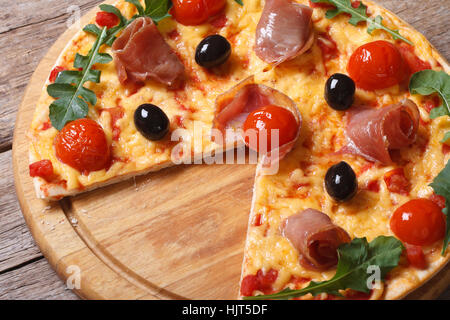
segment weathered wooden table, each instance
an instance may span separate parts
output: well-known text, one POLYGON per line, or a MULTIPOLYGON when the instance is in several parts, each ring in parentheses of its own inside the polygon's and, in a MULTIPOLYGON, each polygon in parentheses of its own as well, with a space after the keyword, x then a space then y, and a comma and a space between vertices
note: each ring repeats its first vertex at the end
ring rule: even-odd
MULTIPOLYGON (((26 86, 35 68, 50 46, 67 27, 68 19, 78 7, 82 15, 102 1, 98 0, 20 0, 12 2, 4 0, 0 0, 0 7, 4 8, 0 14, 0 142, 0 299, 77 299, 76 295, 70 291, 51 268, 35 244, 22 216, 15 193, 11 160, 11 144, 16 112, 26 86)), ((450 0, 378 0, 378 2, 397 14, 425 35, 446 58, 450 60, 450 0)), ((450 301, 450 288, 439 297, 450 301)))

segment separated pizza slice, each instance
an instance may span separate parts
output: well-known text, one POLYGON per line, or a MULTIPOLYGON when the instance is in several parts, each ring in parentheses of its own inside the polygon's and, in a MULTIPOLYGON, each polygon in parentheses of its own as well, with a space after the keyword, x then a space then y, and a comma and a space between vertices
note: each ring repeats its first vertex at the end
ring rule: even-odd
POLYGON ((234 147, 234 144, 220 145, 211 141, 211 131, 214 112, 214 101, 218 95, 253 73, 264 64, 247 48, 252 26, 242 7, 233 1, 227 4, 220 14, 198 26, 183 25, 167 15, 162 17, 149 14, 141 14, 145 8, 144 1, 139 6, 120 0, 115 6, 101 5, 95 20, 78 32, 62 52, 49 76, 37 105, 29 133, 30 141, 30 173, 34 180, 37 197, 52 200, 86 191, 125 179, 179 163, 200 163, 201 159, 234 147), (201 52, 200 47, 208 49, 196 57, 196 50, 201 52), (241 22, 232 25, 228 20, 241 22))

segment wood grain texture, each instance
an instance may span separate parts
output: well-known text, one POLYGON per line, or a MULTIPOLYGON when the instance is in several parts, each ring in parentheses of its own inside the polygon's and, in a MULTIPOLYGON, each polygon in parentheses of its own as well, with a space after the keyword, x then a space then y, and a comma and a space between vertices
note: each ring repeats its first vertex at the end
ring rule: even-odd
POLYGON ((42 255, 34 244, 34 241, 29 232, 22 215, 21 216, 17 198, 14 192, 12 163, 11 160, 11 150, 0 154, 0 204, 1 202, 0 213, 1 220, 0 229, 1 238, 0 245, 0 273, 31 260, 42 257, 42 255))
MULTIPOLYGON (((44 236, 48 238, 40 243, 42 250, 61 277, 66 277, 67 266, 75 263, 83 268, 83 291, 88 294, 78 293, 87 298, 168 298, 167 292, 182 292, 189 281, 204 282, 217 274, 215 265, 227 270, 240 263, 241 255, 239 251, 230 250, 228 255, 209 261, 202 270, 198 271, 183 265, 183 261, 171 259, 170 264, 151 270, 142 277, 137 270, 138 266, 155 257, 146 252, 156 246, 162 246, 167 249, 160 252, 161 256, 169 255, 174 247, 181 244, 185 247, 193 243, 201 243, 201 249, 190 253, 195 256, 207 257, 219 249, 209 244, 197 230, 176 233, 178 241, 165 243, 164 234, 173 235, 175 226, 179 229, 187 223, 194 221, 212 221, 211 227, 221 221, 221 217, 231 210, 240 211, 239 222, 245 229, 250 202, 250 195, 254 168, 233 168, 233 173, 240 172, 248 181, 227 194, 220 196, 233 198, 236 203, 233 208, 216 208, 208 202, 221 201, 213 191, 210 198, 192 197, 190 201, 184 199, 180 205, 166 207, 164 201, 170 201, 171 196, 181 197, 178 191, 154 202, 151 195, 162 192, 158 187, 152 184, 152 175, 131 181, 107 188, 106 198, 93 192, 66 203, 66 213, 69 219, 56 208, 45 210, 46 204, 37 200, 23 210, 29 210, 32 206, 34 211, 32 219, 39 219, 40 224, 32 227, 33 234, 38 238, 44 236), (139 192, 139 198, 134 195, 126 202, 126 208, 133 213, 132 217, 122 210, 110 206, 102 207, 102 204, 115 201, 115 195, 125 188, 139 192), (58 248, 62 253, 52 257, 49 251, 55 240, 65 243, 81 236, 84 242, 78 242, 65 248, 58 248), (150 281, 141 281, 152 272, 159 272, 168 268, 176 275, 172 279, 155 278, 150 281), (184 208, 191 202, 206 212, 200 217, 194 217, 184 208), (140 222, 131 228, 117 232, 109 230, 130 220, 135 218, 140 222), (173 224, 165 225, 157 216, 170 215, 173 224), (132 252, 115 255, 122 245, 126 245, 132 252), (121 261, 135 259, 135 265, 126 269, 121 261), (132 239, 127 243, 119 244, 122 236, 132 239), (153 243, 155 233, 162 237, 159 243, 153 243), (69 223, 72 218, 78 219, 75 228, 69 223), (155 284, 161 286, 162 290, 154 292, 153 288, 155 284), (90 232, 91 228, 95 228, 95 233, 90 232), (96 216, 100 210, 102 215, 96 216), (105 261, 110 265, 105 267, 105 261), (129 290, 126 295, 123 290, 129 290), (92 254, 93 249, 97 252, 92 254)), ((0 217, 8 216, 5 236, 1 232, 0 245, 0 288, 6 287, 5 291, 0 291, 0 298, 11 298, 20 297, 37 298, 42 287, 41 298, 53 297, 66 298, 63 293, 67 291, 61 281, 59 287, 52 284, 54 276, 49 268, 42 267, 43 261, 32 244, 31 238, 24 233, 22 244, 14 245, 13 240, 21 231, 14 231, 8 236, 7 229, 16 224, 23 227, 17 215, 17 206, 9 188, 1 189, 0 199, 2 204, 0 211, 0 217), (21 273, 33 280, 27 282, 20 278, 21 273), (26 263, 32 260, 30 264, 20 267, 20 263, 26 263), (24 255, 20 251, 21 247, 26 249, 24 255), (7 206, 3 207, 3 198, 7 206), (18 270, 10 266, 19 266, 18 270), (36 283, 36 278, 43 280, 36 283)), ((397 1, 378 1, 413 25, 431 39, 432 43, 443 53, 444 57, 449 58, 448 10, 440 10, 442 5, 448 6, 449 2, 435 0, 418 2, 397 1), (421 12, 433 13, 433 19, 423 16, 421 12), (424 2, 427 8, 421 8, 424 2), (437 20, 442 16, 443 21, 437 20)), ((14 85, 22 85, 21 89, 3 91, 7 72, 13 70, 13 65, 8 64, 8 68, 1 69, 0 98, 2 105, 0 109, 0 151, 11 145, 11 124, 17 104, 25 84, 34 68, 12 80, 14 85), (8 110, 2 107, 11 99, 17 99, 16 104, 11 103, 8 110)), ((65 18, 55 17, 47 18, 46 13, 40 12, 33 18, 29 17, 18 22, 11 22, 0 30, 0 50, 5 47, 11 47, 4 34, 22 37, 32 41, 30 33, 37 38, 36 28, 46 28, 40 19, 46 19, 51 23, 57 20, 56 25, 63 29, 65 18), (21 29, 21 33, 14 33, 21 29)), ((201 288, 190 293, 195 297, 213 298, 217 296, 235 298, 237 290, 237 278, 240 270, 229 275, 223 274, 224 281, 235 284, 230 288, 222 288, 212 295, 206 297, 201 288)), ((184 169, 196 179, 201 176, 205 180, 231 174, 224 165, 223 171, 215 169, 214 172, 189 172, 191 168, 184 169)), ((241 247, 244 239, 238 239, 238 234, 227 235, 228 229, 218 231, 222 240, 220 247, 238 242, 241 247)), ((58 35, 48 31, 45 40, 48 46, 30 50, 27 55, 43 54, 58 35)), ((162 172, 179 185, 177 176, 180 167, 162 172)), ((194 183, 190 196, 202 193, 201 187, 194 183)), ((39 82, 46 78, 49 71, 41 67, 39 82)), ((39 58, 28 60, 21 66, 37 65, 39 58)), ((47 66, 56 58, 57 51, 54 51, 46 62, 47 66)), ((235 181, 229 181, 221 186, 225 190, 229 184, 236 185, 235 181)), ((11 185, 10 177, 6 177, 2 183, 11 185)), ((21 188, 22 194, 33 192, 29 189, 21 188)), ((26 162, 26 158, 18 160, 17 166, 26 162)), ((17 9, 24 6, 23 2, 16 2, 17 9)), ((30 95, 28 103, 32 102, 36 96, 30 95)), ((18 130, 24 131, 27 126, 19 126, 18 130)), ((3 159, 8 159, 10 153, 6 152, 3 159)), ((225 225, 230 226, 234 218, 225 225)), ((10 58, 18 59, 11 53, 10 58)), ((6 166, 5 172, 11 169, 6 166)), ((37 1, 47 3, 52 1, 37 1)))
POLYGON ((54 272, 44 258, 33 262, 19 269, 16 269, 5 274, 0 274, 0 300, 6 299, 10 300, 17 299, 35 299, 44 300, 63 299, 68 300, 79 299, 70 289, 69 291, 66 286, 54 272))
POLYGON ((2 10, 0 14, 0 56, 2 60, 0 68, 0 152, 9 149, 11 145, 16 112, 26 86, 31 76, 39 62, 57 38, 66 30, 69 17, 68 7, 75 4, 80 8, 82 15, 102 1, 96 0, 82 0, 72 1, 66 0, 12 1, 0 0, 0 6, 9 10, 2 10))

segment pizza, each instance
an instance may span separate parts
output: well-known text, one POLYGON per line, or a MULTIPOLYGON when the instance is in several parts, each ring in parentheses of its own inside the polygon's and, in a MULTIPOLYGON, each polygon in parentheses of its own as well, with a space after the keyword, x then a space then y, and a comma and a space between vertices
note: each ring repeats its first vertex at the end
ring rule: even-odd
POLYGON ((56 200, 180 163, 211 164, 223 160, 223 154, 244 147, 258 159, 240 282, 239 299, 399 299, 419 286, 447 264, 449 234, 446 214, 450 199, 449 133, 450 93, 449 65, 422 35, 390 12, 370 1, 330 0, 244 0, 146 1, 118 1, 114 5, 102 4, 94 20, 76 34, 59 56, 42 91, 30 128, 30 175, 33 179, 37 197, 47 200, 56 200))

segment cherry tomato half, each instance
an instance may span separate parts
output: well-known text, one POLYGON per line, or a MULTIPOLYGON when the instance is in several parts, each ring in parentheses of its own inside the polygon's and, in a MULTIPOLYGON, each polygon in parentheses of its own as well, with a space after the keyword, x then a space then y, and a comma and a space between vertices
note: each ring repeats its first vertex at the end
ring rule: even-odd
POLYGON ((171 13, 178 22, 184 25, 198 25, 204 23, 209 17, 214 15, 220 12, 225 6, 227 0, 173 0, 173 8, 171 9, 171 13))
POLYGON ((117 25, 119 23, 119 19, 115 14, 108 12, 101 11, 96 14, 96 23, 101 27, 107 27, 108 29, 113 27, 117 25))
POLYGON ((278 147, 294 139, 297 133, 298 125, 296 120, 292 112, 282 107, 273 105, 269 105, 257 109, 250 113, 244 123, 245 141, 248 147, 259 152, 260 143, 260 139, 267 135, 267 146, 266 151, 272 150, 272 147, 271 136, 272 129, 279 129, 279 142, 278 147), (250 130, 256 130, 257 139, 252 139, 252 135, 250 130))
POLYGON ((67 123, 64 127, 57 135, 54 142, 56 154, 59 160, 83 173, 87 173, 103 169, 107 167, 110 161, 110 149, 104 132, 101 126, 93 120, 89 119, 80 119, 67 123))
POLYGON ((407 202, 395 210, 395 211, 390 220, 390 226, 395 235, 401 240, 409 244, 420 246, 429 245, 443 238, 445 233, 445 220, 441 208, 432 201, 430 199, 414 199, 407 202))
POLYGON ((400 52, 394 45, 386 41, 380 40, 365 44, 356 49, 350 58, 347 68, 350 76, 355 82, 357 87, 366 90, 374 90, 387 88, 400 83, 408 77, 409 71, 407 66, 400 52))

